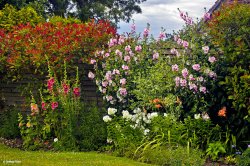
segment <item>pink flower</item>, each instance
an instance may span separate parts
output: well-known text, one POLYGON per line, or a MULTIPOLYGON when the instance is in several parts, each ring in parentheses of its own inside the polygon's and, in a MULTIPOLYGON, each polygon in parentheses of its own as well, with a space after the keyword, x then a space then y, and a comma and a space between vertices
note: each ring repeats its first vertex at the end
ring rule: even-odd
POLYGON ((136 27, 134 23, 131 25, 131 33, 135 33, 136 31, 136 27))
POLYGON ((125 42, 125 38, 122 34, 119 38, 118 43, 120 45, 125 42))
POLYGON ((189 84, 189 89, 192 90, 196 91, 197 93, 198 89, 197 85, 196 85, 192 83, 189 84))
POLYGON ((116 54, 117 55, 121 57, 122 57, 122 52, 121 51, 117 49, 115 52, 116 54))
POLYGON ((55 81, 53 77, 51 77, 47 82, 48 89, 51 91, 53 88, 53 84, 54 86, 55 81))
POLYGON ((145 28, 143 34, 144 37, 148 37, 149 33, 149 29, 145 28))
POLYGON ((107 81, 103 81, 102 84, 103 87, 107 87, 109 83, 107 81))
POLYGON ((206 55, 209 51, 209 46, 203 46, 202 49, 206 55))
POLYGON ((207 12, 208 13, 205 13, 203 17, 205 21, 207 21, 211 19, 211 14, 207 12))
POLYGON ((176 77, 175 79, 176 87, 178 87, 180 83, 180 77, 176 77))
POLYGON ((185 79, 187 77, 189 72, 188 71, 185 67, 182 71, 182 75, 185 79))
POLYGON ((80 95, 80 88, 79 87, 75 87, 73 90, 74 95, 77 97, 81 96, 80 95))
POLYGON ((172 71, 178 71, 179 69, 177 64, 173 65, 172 66, 172 71))
POLYGON ((112 96, 106 96, 107 101, 110 101, 114 98, 112 96))
POLYGON ((174 41, 176 41, 176 43, 179 38, 179 36, 178 35, 174 35, 174 41))
POLYGON ((106 80, 108 81, 112 79, 112 72, 111 71, 107 71, 105 75, 106 80))
POLYGON ((114 69, 112 73, 113 75, 118 74, 116 75, 120 75, 120 71, 118 69, 114 69))
POLYGON ((178 51, 174 48, 173 48, 170 50, 171 54, 176 54, 176 51, 178 51))
POLYGON ((178 46, 179 45, 182 45, 183 41, 183 40, 179 38, 177 41, 178 46))
POLYGON ((65 83, 63 83, 63 88, 64 94, 68 94, 70 88, 69 85, 68 85, 65 83))
POLYGON ((125 70, 129 70, 129 67, 126 65, 122 65, 122 69, 125 70))
POLYGON ((111 55, 109 53, 105 53, 105 57, 109 57, 111 55))
POLYGON ((192 81, 196 80, 191 73, 189 76, 189 80, 192 81))
POLYGON ((104 88, 102 89, 102 93, 104 93, 105 94, 107 90, 108 89, 104 88))
POLYGON ((158 54, 157 52, 153 54, 153 60, 155 60, 159 58, 159 52, 158 54))
POLYGON ((94 73, 90 72, 89 71, 88 76, 90 79, 94 79, 95 77, 94 73))
POLYGON ((130 55, 129 57, 128 55, 124 57, 124 61, 127 62, 131 61, 130 60, 130 55))
POLYGON ((217 59, 213 56, 212 56, 208 58, 208 60, 210 63, 214 63, 216 60, 217 59))
POLYGON ((90 64, 95 64, 96 62, 96 60, 95 59, 91 59, 90 62, 90 64))
POLYGON ((201 86, 199 89, 200 91, 201 92, 205 94, 207 92, 206 87, 201 86))
POLYGON ((196 71, 199 71, 200 69, 200 65, 199 64, 195 64, 191 67, 196 71))
POLYGON ((204 81, 204 79, 201 75, 200 77, 197 77, 197 81, 202 82, 204 81))
POLYGON ((52 110, 56 109, 58 106, 58 102, 52 102, 51 105, 52 110))
POLYGON ((131 51, 131 49, 130 45, 126 45, 128 46, 125 46, 125 51, 127 52, 131 51))
POLYGON ((180 79, 180 86, 184 87, 188 84, 187 83, 186 79, 180 79))
POLYGON ((139 45, 135 47, 135 51, 140 52, 142 49, 141 45, 139 45))
POLYGON ((159 37, 158 36, 159 40, 163 40, 166 36, 164 32, 160 32, 159 37))
POLYGON ((43 110, 46 110, 46 104, 47 103, 43 102, 41 104, 43 110))
POLYGON ((126 80, 127 79, 123 78, 121 79, 120 80, 120 84, 125 85, 126 84, 126 80))
POLYGON ((120 95, 125 96, 127 95, 127 92, 126 88, 120 88, 119 91, 120 95))
POLYGON ((208 73, 209 77, 214 78, 218 77, 217 76, 217 74, 215 72, 211 71, 208 73))
POLYGON ((183 41, 182 45, 183 43, 183 47, 187 48, 189 45, 190 44, 186 41, 183 41))

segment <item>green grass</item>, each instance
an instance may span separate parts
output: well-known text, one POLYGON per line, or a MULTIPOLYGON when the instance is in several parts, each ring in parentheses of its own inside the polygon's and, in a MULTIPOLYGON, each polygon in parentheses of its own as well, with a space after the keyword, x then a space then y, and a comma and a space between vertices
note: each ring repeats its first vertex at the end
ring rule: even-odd
POLYGON ((55 152, 33 151, 23 151, 18 149, 10 148, 4 145, 0 144, 0 165, 13 165, 36 166, 68 166, 66 165, 73 166, 79 166, 77 165, 86 166, 140 166, 147 165, 149 164, 140 163, 126 158, 116 157, 105 154, 98 153, 96 152, 55 152), (12 164, 9 162, 14 162, 12 161, 18 161, 19 163, 12 164))

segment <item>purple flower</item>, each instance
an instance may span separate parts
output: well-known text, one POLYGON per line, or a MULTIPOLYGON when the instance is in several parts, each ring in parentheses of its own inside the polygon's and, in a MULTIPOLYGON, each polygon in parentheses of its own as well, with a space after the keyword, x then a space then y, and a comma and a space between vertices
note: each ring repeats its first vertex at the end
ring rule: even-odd
POLYGON ((182 75, 185 79, 188 75, 188 71, 185 67, 182 71, 182 75))
POLYGON ((126 65, 122 65, 122 69, 125 70, 129 70, 129 67, 126 65))
POLYGON ((193 84, 194 83, 189 83, 189 88, 190 90, 194 90, 196 93, 198 90, 198 89, 197 85, 193 84))
POLYGON ((105 57, 109 57, 111 55, 109 53, 105 53, 105 57))
POLYGON ((120 95, 125 96, 127 95, 127 92, 126 88, 120 88, 119 91, 120 95))
POLYGON ((123 78, 121 79, 120 80, 120 84, 125 85, 126 84, 126 80, 127 79, 123 78))
POLYGON ((190 76, 189 74, 189 79, 190 81, 194 81, 195 79, 192 74, 190 76))
POLYGON ((130 55, 129 57, 128 55, 124 57, 124 61, 127 62, 131 61, 130 60, 130 55))
POLYGON ((136 27, 134 22, 131 26, 131 33, 135 33, 136 31, 136 27))
POLYGON ((142 49, 141 45, 139 45, 135 47, 135 51, 140 52, 142 49))
POLYGON ((180 86, 184 87, 188 84, 187 83, 186 79, 180 79, 180 86))
POLYGON ((153 54, 153 60, 155 60, 159 58, 159 52, 158 54, 157 52, 153 54))
POLYGON ((96 60, 95 59, 91 59, 90 62, 90 64, 95 64, 96 62, 96 60))
POLYGON ((121 51, 117 49, 115 52, 116 54, 117 55, 121 57, 122 57, 122 52, 121 51))
POLYGON ((159 37, 158 36, 159 40, 163 40, 166 36, 164 32, 160 32, 159 37))
POLYGON ((183 40, 179 38, 177 41, 178 46, 179 45, 182 45, 183 41, 183 40))
POLYGON ((112 72, 111 71, 107 71, 105 75, 106 80, 108 81, 112 79, 112 72))
POLYGON ((143 34, 144 37, 148 37, 149 33, 149 29, 145 28, 143 34))
POLYGON ((195 64, 191 67, 196 71, 199 71, 200 69, 200 65, 199 64, 195 64))
POLYGON ((183 43, 183 47, 188 48, 189 44, 187 41, 183 41, 182 45, 183 43))
POLYGON ((205 21, 207 21, 211 19, 211 14, 207 12, 208 13, 205 13, 203 17, 205 21))
POLYGON ((177 64, 173 65, 172 66, 172 71, 178 71, 179 69, 177 64))
POLYGON ((119 38, 118 43, 120 45, 125 42, 125 38, 122 34, 119 38))
POLYGON ((199 91, 205 94, 207 92, 206 87, 201 86, 199 89, 199 91))
POLYGON ((125 47, 125 51, 127 52, 131 51, 131 47, 132 46, 128 45, 126 46, 125 47))
POLYGON ((118 69, 114 69, 112 73, 113 75, 118 74, 116 75, 120 75, 120 71, 118 69))
POLYGON ((88 76, 90 79, 94 79, 95 77, 94 73, 90 72, 89 71, 88 76))
POLYGON ((103 87, 107 87, 108 83, 107 81, 103 81, 102 84, 103 87))
POLYGON ((180 77, 176 77, 175 80, 176 87, 178 87, 180 83, 180 77))
POLYGON ((212 56, 208 58, 208 60, 210 63, 214 63, 216 60, 217 59, 213 56, 212 56))
POLYGON ((209 51, 209 46, 205 46, 203 47, 202 48, 202 49, 206 55, 209 51))

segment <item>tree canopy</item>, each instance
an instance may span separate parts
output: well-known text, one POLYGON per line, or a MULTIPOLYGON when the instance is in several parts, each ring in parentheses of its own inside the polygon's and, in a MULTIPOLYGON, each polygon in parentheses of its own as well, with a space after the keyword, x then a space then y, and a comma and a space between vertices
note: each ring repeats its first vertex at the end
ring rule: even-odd
POLYGON ((4 8, 7 3, 16 7, 19 9, 28 5, 34 7, 37 11, 39 13, 46 17, 53 15, 64 17, 72 16, 81 19, 82 21, 86 21, 89 19, 107 19, 117 23, 121 21, 129 22, 133 14, 142 12, 139 5, 147 0, 2 0, 0 3, 0 9, 4 8))

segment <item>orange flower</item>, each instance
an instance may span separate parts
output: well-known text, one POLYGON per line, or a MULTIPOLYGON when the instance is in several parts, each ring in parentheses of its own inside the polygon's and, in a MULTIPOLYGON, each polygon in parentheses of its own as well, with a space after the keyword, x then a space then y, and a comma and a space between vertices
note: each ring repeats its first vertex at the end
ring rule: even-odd
POLYGON ((159 103, 160 101, 161 100, 157 98, 153 100, 153 103, 159 103))
POLYGON ((224 106, 220 111, 219 109, 218 116, 222 117, 226 117, 226 107, 224 106))
POLYGON ((38 112, 38 105, 34 103, 31 103, 31 111, 38 112))
POLYGON ((155 107, 159 109, 160 108, 162 107, 161 104, 156 104, 155 107))

